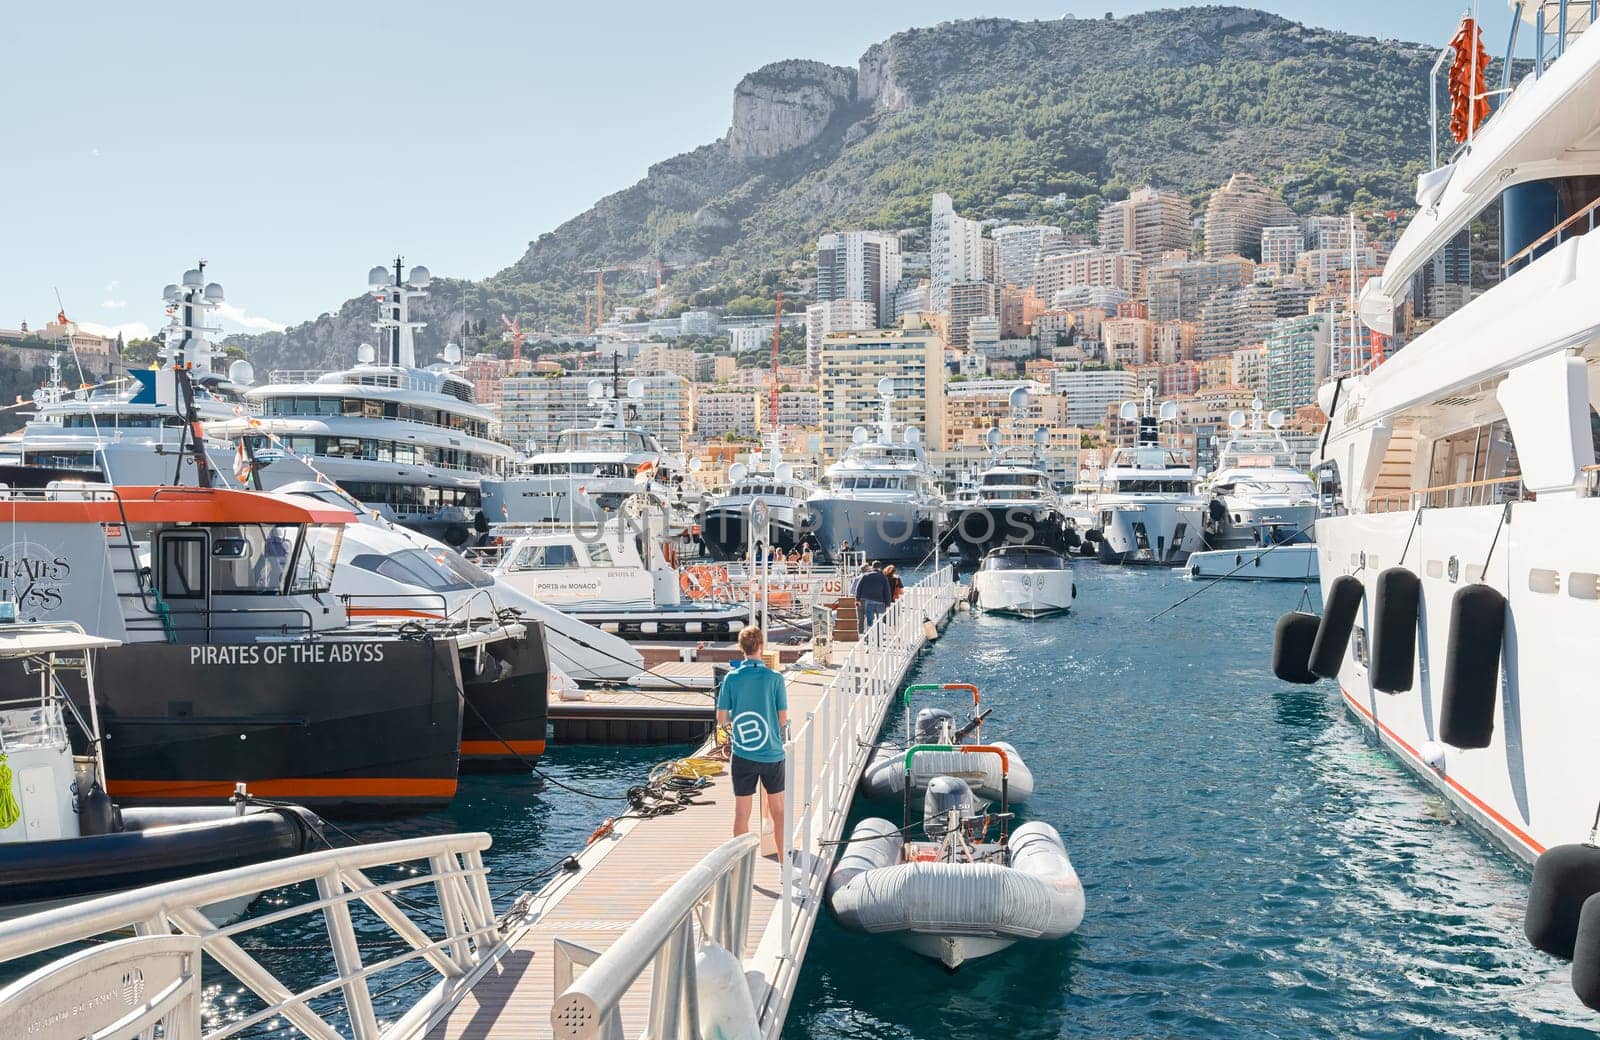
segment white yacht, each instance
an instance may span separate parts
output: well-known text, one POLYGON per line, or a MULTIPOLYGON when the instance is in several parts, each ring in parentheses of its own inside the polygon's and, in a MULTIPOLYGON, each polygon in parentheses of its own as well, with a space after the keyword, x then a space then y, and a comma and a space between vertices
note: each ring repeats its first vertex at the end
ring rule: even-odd
POLYGON ((1139 423, 1135 446, 1115 449, 1102 477, 1102 490, 1097 503, 1099 526, 1087 533, 1090 540, 1097 543, 1097 557, 1104 563, 1180 566, 1203 545, 1202 520, 1207 499, 1196 490, 1199 477, 1190 452, 1160 445, 1160 425, 1176 420, 1178 412, 1173 401, 1154 405, 1154 385, 1146 387, 1143 411, 1136 401, 1123 402, 1120 412, 1122 420, 1139 423))
POLYGON ((1227 419, 1232 432, 1219 453, 1217 468, 1200 487, 1219 501, 1214 511, 1208 503, 1207 544, 1211 549, 1239 549, 1311 541, 1318 505, 1317 486, 1306 473, 1294 465, 1294 455, 1280 433, 1285 417, 1277 410, 1263 414, 1263 401, 1255 399, 1249 415, 1237 409, 1227 419))
MULTIPOLYGON (((1358 300, 1361 319, 1378 333, 1404 340, 1408 294, 1443 249, 1487 220, 1500 224, 1497 281, 1369 370, 1357 369, 1322 386, 1319 400, 1331 423, 1315 472, 1332 512, 1316 522, 1325 618, 1350 628, 1323 632, 1306 680, 1336 676, 1348 710, 1467 819, 1525 861, 1555 846, 1590 850, 1600 783, 1594 739, 1600 728, 1600 703, 1584 648, 1593 641, 1600 602, 1600 506, 1596 447, 1600 393, 1600 237, 1592 233, 1600 206, 1600 33, 1592 25, 1591 4, 1549 1, 1512 4, 1524 33, 1533 32, 1535 60, 1517 83, 1507 75, 1497 108, 1458 151, 1418 178, 1418 211, 1358 300)), ((1294 621, 1315 630, 1316 618, 1301 614, 1294 621)))
POLYGON ((1070 564, 1064 556, 1054 550, 1034 545, 1002 545, 986 554, 972 578, 973 596, 979 609, 987 612, 1035 618, 1069 611, 1075 599, 1076 589, 1070 564))
POLYGON ((398 258, 392 270, 378 266, 369 271, 369 287, 380 307, 378 348, 362 345, 355 367, 334 371, 277 371, 266 385, 251 388, 245 395, 260 414, 219 425, 210 432, 245 443, 261 486, 266 489, 309 479, 328 479, 379 514, 458 546, 467 542, 480 512, 480 479, 505 472, 516 457, 515 450, 489 437, 492 411, 476 403, 473 384, 458 372, 459 348, 447 346, 443 363, 419 367, 413 333, 425 324, 409 319, 409 301, 424 295, 431 273, 419 264, 405 273, 398 258))
POLYGON ((886 376, 877 384, 883 410, 876 438, 864 427, 855 428, 852 445, 843 458, 826 468, 826 485, 809 498, 805 523, 813 543, 824 558, 831 560, 844 551, 864 554, 868 560, 917 563, 932 556, 941 530, 946 527, 946 509, 924 450, 919 429, 907 426, 897 439, 893 416, 894 380, 886 376))
POLYGON ((802 478, 792 463, 782 460, 780 436, 775 431, 768 436, 764 450, 754 453, 748 464, 736 463, 729 469, 729 488, 706 507, 701 520, 701 538, 709 554, 718 559, 742 559, 747 555, 748 543, 747 527, 752 507, 758 500, 765 505, 772 544, 784 552, 797 547, 805 536, 802 526, 802 517, 807 501, 817 489, 816 485, 802 478))
MULTIPOLYGON (((241 394, 253 377, 249 363, 235 360, 225 377, 213 369, 221 354, 212 338, 221 330, 208 324, 210 314, 226 299, 222 285, 205 281, 204 261, 184 274, 181 283, 165 286, 163 302, 171 317, 162 334, 161 368, 130 370, 126 378, 103 385, 71 388, 62 381, 63 353, 50 357, 50 380, 32 396, 36 407, 17 442, 19 470, 7 470, 4 482, 15 488, 62 479, 128 485, 197 484, 193 440, 187 420, 189 405, 204 420, 226 420, 245 409, 241 394), (192 403, 173 377, 173 366, 189 367, 192 403)), ((232 459, 228 447, 211 443, 206 459, 215 476, 231 481, 232 459)))
POLYGON ((690 482, 689 469, 682 457, 667 451, 652 432, 630 424, 630 416, 645 393, 643 379, 629 379, 624 399, 615 374, 610 381, 592 380, 587 387, 588 398, 599 411, 593 427, 562 430, 551 448, 531 454, 512 474, 484 480, 482 489, 485 516, 492 524, 561 524, 596 525, 614 514, 628 497, 644 489, 670 504, 681 496, 690 482))

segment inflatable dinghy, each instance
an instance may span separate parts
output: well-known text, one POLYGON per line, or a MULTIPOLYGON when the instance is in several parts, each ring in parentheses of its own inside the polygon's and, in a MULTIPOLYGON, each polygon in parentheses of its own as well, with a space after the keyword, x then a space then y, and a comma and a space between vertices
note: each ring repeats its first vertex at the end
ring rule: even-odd
MULTIPOLYGON (((919 954, 941 961, 952 972, 967 960, 998 952, 1023 939, 1057 939, 1072 933, 1081 923, 1085 907, 1084 891, 1058 832, 1046 822, 1028 822, 1008 834, 1010 814, 1002 797, 1000 815, 992 817, 981 807, 969 783, 957 777, 936 777, 927 784, 922 823, 926 841, 909 840, 910 824, 898 827, 886 819, 868 818, 857 825, 826 886, 832 915, 845 927, 873 934, 887 934, 919 954), (987 839, 991 823, 999 823, 998 839, 987 839)), ((909 774, 914 759, 925 753, 997 757, 1004 779, 1007 755, 996 746, 914 747, 905 754, 903 769, 909 774)))
MULTIPOLYGON (((978 735, 990 712, 981 708, 979 688, 969 683, 909 685, 904 694, 907 745, 962 745, 972 736, 978 735), (911 701, 914 694, 932 691, 966 691, 972 695, 972 712, 967 722, 958 727, 951 711, 934 707, 922 708, 912 715, 911 701)), ((948 752, 927 752, 918 755, 909 774, 912 795, 920 797, 933 777, 954 776, 966 780, 978 797, 994 802, 1001 798, 1002 775, 1001 760, 994 755, 964 756, 959 750, 948 752)), ((902 797, 908 775, 903 752, 896 748, 878 748, 864 770, 858 789, 865 798, 880 800, 902 797)), ((1002 750, 1009 765, 1008 800, 1014 803, 1025 802, 1033 793, 1035 780, 1015 748, 1010 743, 995 741, 990 744, 1002 750)))

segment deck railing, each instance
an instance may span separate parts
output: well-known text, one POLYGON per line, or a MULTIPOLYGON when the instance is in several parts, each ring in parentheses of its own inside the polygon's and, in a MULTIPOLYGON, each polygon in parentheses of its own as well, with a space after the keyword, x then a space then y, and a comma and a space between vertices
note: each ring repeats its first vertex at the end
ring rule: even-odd
MULTIPOLYGON (((168 937, 163 943, 129 942, 113 977, 143 981, 171 944, 173 936, 188 937, 187 950, 202 954, 254 995, 256 1007, 205 1031, 206 1040, 256 1033, 257 1027, 280 1019, 313 1040, 397 1040, 419 1036, 434 1013, 454 1002, 503 951, 481 855, 491 842, 488 834, 471 833, 403 840, 314 853, 143 888, 0 922, 0 964, 132 929, 138 937, 168 937), (244 935, 312 914, 322 915, 334 976, 304 988, 277 976, 254 955, 262 949, 240 943, 244 935), (402 986, 438 980, 396 1020, 380 1025, 371 980, 408 966, 415 970, 402 986), (256 894, 314 883, 315 897, 230 923, 214 924, 205 908, 252 899, 256 894), (373 882, 368 870, 414 863, 395 881, 373 882), (373 944, 381 934, 381 960, 364 961, 361 941, 373 944), (406 901, 431 888, 435 905, 422 909, 406 901), (342 1007, 346 1020, 343 1030, 328 1018, 328 1006, 342 1007), (365 906, 359 940, 351 910, 365 906), (375 930, 369 916, 388 926, 386 932, 375 930), (429 919, 425 926, 412 918, 419 911, 429 919)), ((59 1014, 73 1015, 73 1029, 97 1036, 131 1011, 123 1000, 91 1005, 73 988, 41 976, 48 967, 0 991, 0 1036, 28 1036, 29 1025, 59 1014)), ((200 1000, 163 1012, 164 1036, 201 1037, 200 1000)), ((199 958, 187 957, 193 992, 201 982, 199 958)), ((108 967, 96 965, 96 978, 104 978, 108 967)))
POLYGON ((1408 511, 1424 508, 1456 508, 1485 505, 1499 505, 1509 501, 1522 501, 1527 495, 1520 474, 1505 477, 1456 483, 1412 490, 1407 492, 1372 497, 1368 499, 1366 511, 1370 513, 1408 511))

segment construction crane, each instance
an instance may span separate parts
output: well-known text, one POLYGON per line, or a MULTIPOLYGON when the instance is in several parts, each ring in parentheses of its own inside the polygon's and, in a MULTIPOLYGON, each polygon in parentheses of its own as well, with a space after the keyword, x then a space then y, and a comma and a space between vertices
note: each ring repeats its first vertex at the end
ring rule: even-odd
POLYGON ((521 351, 525 336, 520 324, 520 315, 515 319, 510 318, 502 312, 501 319, 504 327, 511 340, 513 348, 512 360, 520 361, 522 356, 521 351))
POLYGON ((604 322, 605 276, 611 273, 625 272, 648 277, 653 271, 656 283, 657 307, 661 309, 664 270, 667 266, 657 250, 656 255, 648 259, 636 261, 610 264, 586 270, 582 273, 595 275, 596 280, 592 295, 586 292, 585 330, 592 333, 604 322), (587 302, 592 297, 593 307, 591 312, 587 302))
POLYGON ((771 349, 770 366, 770 374, 771 382, 768 405, 769 415, 768 428, 776 431, 779 427, 780 404, 781 402, 779 374, 781 324, 783 309, 783 294, 780 288, 776 297, 775 320, 771 349))

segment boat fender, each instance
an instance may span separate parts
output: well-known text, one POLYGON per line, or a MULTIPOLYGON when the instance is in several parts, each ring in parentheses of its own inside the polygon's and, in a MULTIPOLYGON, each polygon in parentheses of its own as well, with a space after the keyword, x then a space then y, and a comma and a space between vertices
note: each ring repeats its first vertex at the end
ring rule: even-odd
POLYGON ((1349 575, 1343 575, 1333 580, 1316 635, 1310 651, 1309 670, 1320 677, 1333 678, 1338 675, 1364 594, 1364 587, 1359 578, 1349 575))
POLYGON ((1282 681, 1300 684, 1313 684, 1320 678, 1307 667, 1311 651, 1319 627, 1319 618, 1314 614, 1296 611, 1285 614, 1279 619, 1274 634, 1272 667, 1275 676, 1282 681))
POLYGON ((1075 528, 1069 527, 1064 534, 1064 544, 1070 549, 1075 549, 1079 547, 1083 540, 1075 528))
POLYGON ((1524 918, 1524 932, 1530 944, 1540 951, 1562 959, 1573 959, 1581 911, 1588 900, 1600 891, 1600 846, 1574 843, 1554 846, 1544 851, 1535 862, 1524 918))
POLYGON ((1103 539, 1103 533, 1101 529, 1097 528, 1091 528, 1084 535, 1085 540, 1091 543, 1100 543, 1103 539))
POLYGON ((1586 899, 1581 909, 1572 965, 1571 981, 1574 992, 1587 1007, 1593 1010, 1600 1010, 1600 894, 1586 899))
POLYGON ((457 547, 465 545, 471 534, 465 526, 458 524, 452 524, 445 531, 444 541, 452 547, 457 547))
POLYGON ((695 960, 699 1036, 707 1040, 758 1040, 761 1032, 742 964, 727 949, 712 943, 703 943, 696 949, 695 960))
POLYGON ((1486 748, 1490 745, 1495 723, 1496 698, 1505 621, 1506 599, 1499 591, 1485 584, 1474 584, 1459 589, 1453 599, 1439 723, 1440 740, 1458 748, 1486 748))
POLYGON ((79 800, 79 832, 81 836, 98 836, 116 833, 122 830, 120 813, 98 781, 94 781, 79 800))
POLYGON ((936 641, 939 637, 939 630, 937 625, 930 619, 925 619, 924 623, 923 632, 924 638, 929 641, 936 641))
POLYGON ((1075 600, 1078 594, 1076 587, 1075 582, 1073 582, 1070 589, 1071 593, 1071 597, 1075 600))
POLYGON ((1416 574, 1402 567, 1391 567, 1377 576, 1373 607, 1369 673, 1373 688, 1388 693, 1402 693, 1412 689, 1415 666, 1417 630, 1420 604, 1420 580, 1416 574))

